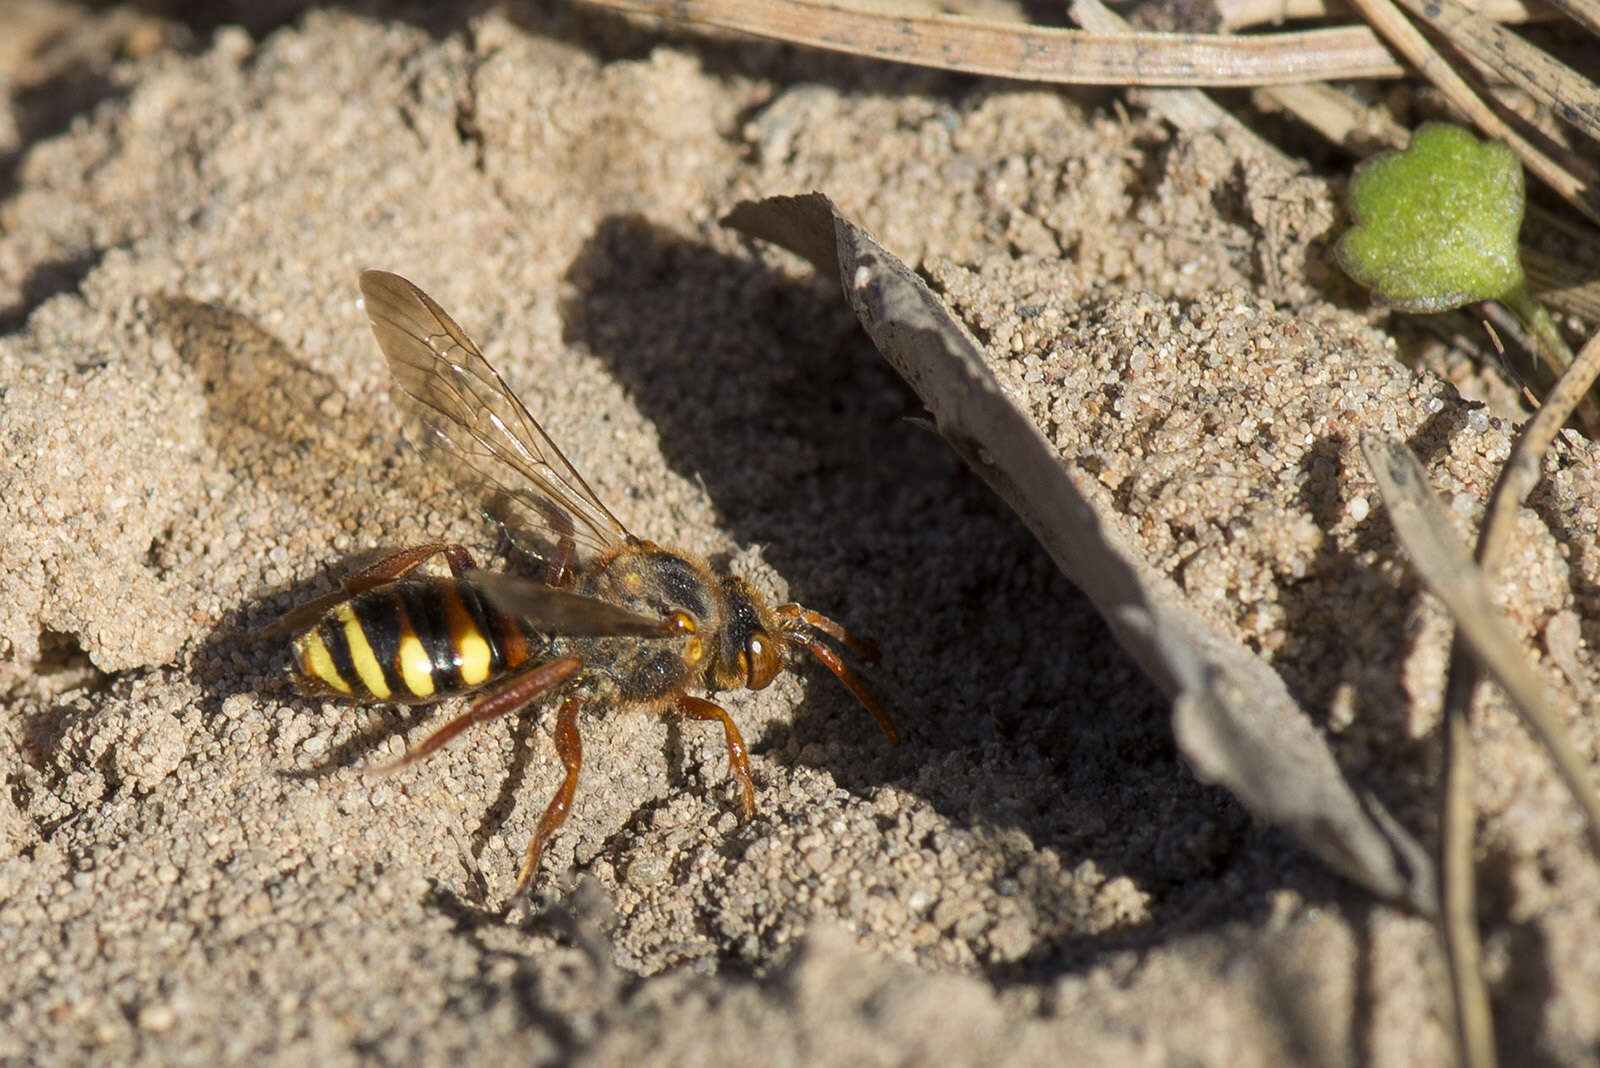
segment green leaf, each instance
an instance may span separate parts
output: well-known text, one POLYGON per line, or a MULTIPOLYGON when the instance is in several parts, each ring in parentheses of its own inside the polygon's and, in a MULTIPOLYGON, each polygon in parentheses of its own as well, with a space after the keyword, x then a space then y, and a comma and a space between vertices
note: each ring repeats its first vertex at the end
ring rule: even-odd
POLYGON ((1523 173, 1515 154, 1500 142, 1477 140, 1470 132, 1454 126, 1429 123, 1415 133, 1408 148, 1374 157, 1359 167, 1350 185, 1349 202, 1356 224, 1339 242, 1336 253, 1348 274, 1370 289, 1376 301, 1410 311, 1441 311, 1519 291, 1525 281, 1516 246, 1524 209, 1523 173))

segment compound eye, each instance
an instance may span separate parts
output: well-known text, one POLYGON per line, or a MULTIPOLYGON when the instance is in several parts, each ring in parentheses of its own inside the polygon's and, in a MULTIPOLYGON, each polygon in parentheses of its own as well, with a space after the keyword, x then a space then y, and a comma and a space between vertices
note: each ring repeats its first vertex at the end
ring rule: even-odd
POLYGON ((757 631, 749 636, 740 658, 746 673, 746 685, 754 691, 768 686, 782 668, 782 660, 777 643, 764 633, 757 631))

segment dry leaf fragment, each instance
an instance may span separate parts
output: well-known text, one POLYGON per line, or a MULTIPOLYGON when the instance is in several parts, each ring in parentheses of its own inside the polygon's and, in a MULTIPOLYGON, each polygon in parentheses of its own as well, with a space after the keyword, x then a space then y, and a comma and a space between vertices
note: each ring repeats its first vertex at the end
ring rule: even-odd
POLYGON ((1283 828, 1324 863, 1379 895, 1432 915, 1436 908, 1435 869, 1423 849, 1372 800, 1361 798, 1343 777, 1324 742, 1271 667, 1196 613, 1169 579, 1135 556, 1077 489, 1059 455, 1001 390, 970 333, 910 269, 837 211, 825 195, 813 194, 741 203, 724 222, 795 251, 844 284, 845 294, 878 349, 921 397, 945 440, 1015 510, 1065 573, 1096 605, 1124 647, 1174 702, 1174 730, 1180 748, 1198 776, 1228 788, 1256 817, 1283 828))

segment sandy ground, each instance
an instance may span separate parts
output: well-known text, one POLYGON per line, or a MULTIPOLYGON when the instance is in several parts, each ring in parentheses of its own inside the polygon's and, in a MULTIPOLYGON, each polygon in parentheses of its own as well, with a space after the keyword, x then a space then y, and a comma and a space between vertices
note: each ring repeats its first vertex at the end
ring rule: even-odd
MULTIPOLYGON (((668 36, 594 14, 489 13, 440 27, 335 9, 254 40, 236 28, 172 49, 140 23, 119 24, 103 101, 46 138, 27 128, 20 94, 0 142, 12 169, 0 210, 0 769, 0 1061, 176 1063, 845 1063, 1430 1064, 1449 1051, 1432 928, 1339 880, 1184 767, 1163 702, 1014 517, 918 420, 919 406, 864 338, 833 283, 716 223, 741 198, 821 189, 933 282, 988 345, 997 372, 1116 521, 1214 620, 1274 662, 1349 772, 1429 842, 1445 621, 1399 560, 1354 442, 1368 425, 1408 436, 1468 534, 1510 444, 1515 413, 1463 400, 1455 385, 1499 397, 1453 354, 1401 338, 1327 267, 1334 199, 1318 177, 1267 180, 1220 137, 1188 137, 1118 103, 802 54, 760 43, 668 36), (287 685, 284 648, 239 637, 386 549, 447 537, 505 564, 467 492, 404 447, 354 281, 370 265, 408 275, 455 314, 632 531, 695 551, 871 635, 884 653, 869 675, 907 736, 896 750, 827 671, 803 664, 763 692, 723 695, 751 745, 759 816, 741 824, 718 731, 624 712, 590 717, 578 801, 527 909, 500 915, 531 827, 560 776, 545 716, 496 723, 399 775, 370 775, 441 713, 303 700, 287 685)), ((1575 810, 1508 710, 1491 698, 1479 716, 1482 910, 1502 1051, 1514 1063, 1600 1064, 1600 879, 1575 810)), ((1524 519, 1508 610, 1554 683, 1590 691, 1597 584, 1595 457, 1569 440, 1524 519)), ((1594 726, 1573 721, 1579 750, 1595 756, 1594 726)))

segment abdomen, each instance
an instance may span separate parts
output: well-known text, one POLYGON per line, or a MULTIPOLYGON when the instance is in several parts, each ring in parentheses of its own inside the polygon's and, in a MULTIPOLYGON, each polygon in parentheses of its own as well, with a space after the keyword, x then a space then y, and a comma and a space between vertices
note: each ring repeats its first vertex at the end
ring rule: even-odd
POLYGON ((419 703, 477 689, 521 665, 529 656, 530 639, 518 622, 494 609, 469 580, 425 576, 405 579, 365 591, 335 605, 316 624, 293 639, 293 674, 301 692, 346 697, 356 700, 419 703))

